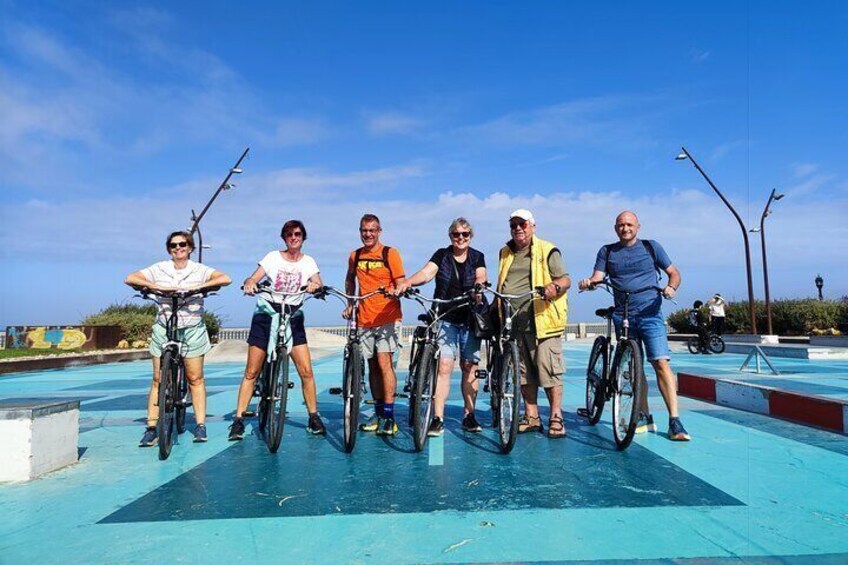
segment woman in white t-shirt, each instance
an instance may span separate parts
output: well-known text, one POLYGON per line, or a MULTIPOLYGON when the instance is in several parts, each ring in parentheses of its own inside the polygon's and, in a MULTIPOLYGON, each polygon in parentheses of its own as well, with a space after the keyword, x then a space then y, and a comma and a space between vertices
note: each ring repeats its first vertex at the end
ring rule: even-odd
MULTIPOLYGON (((304 285, 306 292, 313 293, 322 288, 323 284, 320 277, 318 267, 313 258, 302 253, 302 246, 307 237, 305 226, 298 220, 290 220, 283 225, 280 234, 286 246, 286 250, 273 250, 261 260, 253 274, 245 280, 243 285, 245 294, 253 295, 258 291, 257 284, 266 277, 271 281, 271 291, 281 293, 297 293, 304 285)), ((230 428, 229 441, 243 440, 245 430, 243 416, 253 395, 255 380, 261 371, 265 361, 267 345, 270 339, 271 315, 256 311, 253 316, 248 341, 248 357, 244 376, 239 389, 236 409, 233 422, 230 428)), ((301 380, 303 397, 309 413, 307 432, 323 436, 325 430, 318 412, 316 391, 310 353, 308 348, 303 315, 290 318, 292 341, 290 354, 301 380)), ((303 303, 304 295, 294 296, 277 296, 272 302, 272 307, 280 313, 284 307, 290 314, 297 311, 303 303)))
MULTIPOLYGON (((172 258, 167 261, 162 261, 127 276, 125 283, 131 286, 139 286, 159 291, 192 290, 230 285, 231 280, 228 275, 202 264, 191 261, 189 257, 194 248, 193 234, 186 231, 177 231, 170 234, 166 240, 166 249, 172 258)), ((205 421, 206 394, 203 373, 203 357, 211 348, 207 330, 202 318, 204 310, 202 296, 193 296, 177 313, 177 325, 179 337, 185 345, 184 365, 192 396, 192 403, 196 422, 194 442, 207 442, 205 421)), ((150 350, 153 360, 153 379, 148 396, 147 425, 139 447, 151 447, 158 443, 156 428, 159 412, 157 404, 162 347, 167 340, 165 325, 171 314, 171 301, 160 297, 158 314, 152 330, 150 350)))

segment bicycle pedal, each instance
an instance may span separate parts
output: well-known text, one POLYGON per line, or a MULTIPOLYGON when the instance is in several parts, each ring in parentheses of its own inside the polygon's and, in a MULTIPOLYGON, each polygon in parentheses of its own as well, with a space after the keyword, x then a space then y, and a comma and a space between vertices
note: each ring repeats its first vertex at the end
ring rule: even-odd
POLYGON ((257 414, 256 411, 250 410, 245 410, 242 414, 242 418, 251 418, 256 417, 257 414))
POLYGON ((342 393, 342 388, 340 387, 330 387, 328 392, 332 395, 341 395, 342 393))
POLYGON ((488 383, 486 384, 485 384, 483 388, 483 392, 488 393, 490 392, 490 387, 488 383))
POLYGON ((411 385, 408 383, 406 383, 403 388, 403 392, 405 393, 409 393, 411 390, 411 385))
POLYGON ((396 393, 395 397, 398 398, 410 398, 410 394, 409 394, 405 392, 400 392, 402 393, 396 393))
POLYGON ((370 405, 374 405, 376 404, 374 400, 370 399, 366 399, 364 402, 365 404, 370 405))
POLYGON ((287 388, 289 389, 293 389, 294 387, 294 382, 291 382, 291 381, 287 383, 287 388))
POLYGON ((478 379, 487 379, 488 377, 488 371, 485 369, 479 369, 475 371, 475 378, 478 379))

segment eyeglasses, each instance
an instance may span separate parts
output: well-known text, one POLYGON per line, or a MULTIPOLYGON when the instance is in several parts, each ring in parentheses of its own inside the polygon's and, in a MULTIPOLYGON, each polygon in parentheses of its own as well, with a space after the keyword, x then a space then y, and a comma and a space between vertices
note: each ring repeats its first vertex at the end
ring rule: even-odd
POLYGON ((462 238, 466 239, 471 237, 471 232, 469 231, 465 231, 461 232, 457 231, 455 231, 450 234, 452 238, 457 239, 462 238))
POLYGON ((364 234, 371 233, 377 233, 381 230, 379 229, 360 229, 360 232, 364 234))
POLYGON ((523 229, 527 227, 528 221, 526 220, 522 220, 518 221, 510 221, 509 225, 512 230, 519 228, 523 229))
POLYGON ((172 242, 168 244, 169 249, 184 248, 188 246, 188 242, 184 241, 179 241, 181 242, 172 242))
POLYGON ((300 231, 296 231, 294 232, 289 232, 284 235, 285 238, 294 237, 302 237, 304 232, 300 231))

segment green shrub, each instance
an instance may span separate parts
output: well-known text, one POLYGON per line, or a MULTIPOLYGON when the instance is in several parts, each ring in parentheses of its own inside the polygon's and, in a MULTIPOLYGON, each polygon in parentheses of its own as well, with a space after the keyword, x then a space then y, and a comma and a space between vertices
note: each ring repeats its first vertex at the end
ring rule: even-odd
MULTIPOLYGON (((156 317, 157 309, 156 304, 131 304, 113 304, 95 314, 87 316, 80 323, 84 325, 116 325, 121 327, 122 339, 125 339, 131 343, 137 340, 148 340, 151 335, 151 329, 156 317)), ((203 314, 203 319, 206 324, 211 340, 215 343, 222 323, 221 318, 215 313, 207 311, 203 314)))
MULTIPOLYGON (((793 299, 781 299, 772 301, 771 306, 773 333, 780 335, 807 335, 814 329, 838 328, 842 332, 848 331, 848 296, 841 300, 793 299)), ((728 303, 725 309, 726 313, 725 329, 726 333, 746 333, 750 330, 748 301, 728 303)), ((689 309, 682 309, 674 312, 668 317, 668 321, 673 330, 680 333, 689 333, 691 329, 686 318, 689 309)), ((764 334, 767 330, 767 318, 763 301, 755 301, 755 315, 758 331, 764 334)))

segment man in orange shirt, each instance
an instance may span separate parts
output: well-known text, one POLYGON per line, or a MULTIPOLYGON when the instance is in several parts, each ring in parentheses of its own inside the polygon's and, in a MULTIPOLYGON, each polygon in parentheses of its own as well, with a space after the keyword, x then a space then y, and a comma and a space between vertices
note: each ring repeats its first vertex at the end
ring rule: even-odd
MULTIPOLYGON (((394 417, 394 398, 397 381, 392 362, 393 354, 399 345, 396 325, 402 318, 400 301, 395 297, 377 294, 359 303, 358 322, 361 333, 363 354, 369 364, 369 380, 376 407, 375 418, 359 427, 364 431, 375 431, 380 435, 394 435, 398 430, 394 417)), ((400 253, 395 249, 384 245, 380 242, 381 228, 379 218, 372 214, 365 214, 360 220, 360 235, 363 246, 350 254, 345 286, 347 294, 353 295, 358 287, 358 295, 363 295, 380 288, 388 290, 406 279, 400 253)), ((348 306, 342 315, 348 320, 352 314, 352 308, 348 306)))

